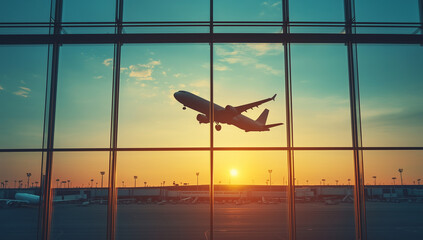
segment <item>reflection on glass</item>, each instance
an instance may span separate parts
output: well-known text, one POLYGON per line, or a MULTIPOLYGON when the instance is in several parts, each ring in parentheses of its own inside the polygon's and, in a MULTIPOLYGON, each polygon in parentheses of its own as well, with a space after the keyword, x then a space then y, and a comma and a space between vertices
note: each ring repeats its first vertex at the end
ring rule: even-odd
POLYGON ((288 235, 287 180, 288 182, 287 173, 286 152, 282 151, 257 151, 251 152, 225 151, 223 152, 215 152, 214 165, 214 180, 215 184, 214 189, 215 202, 214 223, 214 233, 215 239, 287 239, 288 235))
POLYGON ((245 1, 241 0, 233 0, 229 1, 225 0, 213 0, 214 8, 214 21, 278 21, 282 21, 282 0, 268 0, 270 1, 254 0, 245 1))
POLYGON ((293 109, 294 145, 298 147, 310 146, 323 147, 327 146, 336 147, 340 147, 351 146, 351 123, 349 101, 349 86, 348 75, 347 50, 344 45, 327 44, 323 45, 309 45, 293 44, 291 47, 292 71, 292 93, 293 109))
POLYGON ((204 147, 209 145, 209 127, 204 124, 200 125, 196 119, 198 113, 190 108, 183 109, 183 105, 175 99, 174 94, 180 90, 187 91, 207 99, 210 95, 209 84, 209 50, 208 45, 202 44, 165 45, 126 45, 122 47, 121 79, 119 115, 119 136, 118 143, 120 147, 163 147, 200 146, 204 147))
POLYGON ((110 128, 112 93, 112 68, 113 46, 109 45, 95 46, 85 46, 74 45, 70 46, 62 46, 61 51, 59 65, 56 116, 55 139, 55 147, 108 147, 110 144, 110 128))
POLYGON ((355 1, 355 13, 357 22, 419 22, 419 11, 418 0, 396 1, 398 0, 386 0, 382 1, 376 0, 362 0, 358 1, 355 1))
POLYGON ((290 21, 304 21, 308 22, 312 21, 329 22, 341 22, 345 21, 344 14, 344 0, 321 0, 317 1, 313 0, 290 0, 289 3, 290 17, 290 21))
POLYGON ((296 209, 296 217, 297 239, 355 239, 354 208, 354 195, 353 191, 354 177, 353 153, 349 151, 295 151, 295 161, 296 209))
POLYGON ((1 111, 0 118, 0 148, 41 148, 42 144, 46 81, 47 55, 47 46, 2 46, 0 49, 0 73, 0 107, 1 111))
POLYGON ((41 153, 0 153, 0 227, 1 239, 15 239, 20 240, 33 239, 37 239, 38 216, 39 206, 41 179, 40 175, 41 171, 41 153))
POLYGON ((358 45, 358 63, 360 83, 360 89, 363 137, 363 146, 422 146, 423 140, 423 111, 421 105, 423 98, 421 91, 423 84, 421 80, 423 76, 423 69, 420 63, 423 62, 423 48, 418 45, 403 45, 399 46, 391 45, 384 45, 380 46, 370 45, 358 45))
POLYGON ((281 123, 285 124, 284 70, 283 49, 282 44, 216 44, 214 48, 214 102, 222 108, 216 107, 215 112, 215 121, 219 123, 215 127, 216 131, 214 135, 216 146, 223 146, 227 147, 240 146, 286 146, 285 125, 272 125, 281 123))
POLYGON ((423 210, 422 202, 423 196, 423 188, 422 183, 423 175, 421 170, 423 169, 423 151, 364 151, 365 186, 367 229, 367 234, 370 239, 419 239, 423 238, 423 220, 421 213, 423 210))
POLYGON ((109 152, 55 152, 54 157, 51 188, 53 188, 53 211, 51 233, 51 239, 106 239, 108 183, 108 174, 109 152))
POLYGON ((124 14, 123 18, 125 22, 148 21, 210 21, 209 13, 210 13, 209 7, 210 5, 209 0, 180 0, 176 1, 172 0, 163 0, 159 1, 149 0, 145 0, 141 1, 137 0, 124 0, 123 9, 124 14))
POLYGON ((117 239, 196 239, 201 239, 209 235, 209 185, 210 179, 209 152, 118 152, 117 171, 118 200, 117 213, 117 239))

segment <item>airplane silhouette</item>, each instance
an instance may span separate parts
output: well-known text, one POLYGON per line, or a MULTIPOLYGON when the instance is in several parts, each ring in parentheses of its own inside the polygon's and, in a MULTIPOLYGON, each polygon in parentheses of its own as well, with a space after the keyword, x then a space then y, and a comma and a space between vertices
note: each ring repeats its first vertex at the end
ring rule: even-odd
MULTIPOLYGON (((214 103, 214 122, 216 122, 215 130, 220 131, 222 127, 219 123, 225 123, 229 125, 233 125, 248 132, 253 131, 270 131, 270 128, 284 124, 280 123, 266 125, 266 121, 269 113, 269 109, 265 109, 259 117, 255 120, 248 118, 241 113, 270 101, 275 100, 276 94, 273 97, 247 104, 235 107, 228 105, 224 108, 214 103)), ((183 111, 188 107, 201 113, 197 115, 196 119, 201 123, 209 123, 210 121, 209 114, 210 102, 196 95, 182 90, 174 93, 174 96, 176 100, 183 104, 183 111)))

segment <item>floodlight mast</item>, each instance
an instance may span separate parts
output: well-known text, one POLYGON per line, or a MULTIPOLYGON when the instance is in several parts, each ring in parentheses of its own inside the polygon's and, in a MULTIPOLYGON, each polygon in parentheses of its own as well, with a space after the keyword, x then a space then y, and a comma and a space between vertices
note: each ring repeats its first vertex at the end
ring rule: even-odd
POLYGON ((398 170, 400 174, 401 185, 403 185, 403 179, 402 174, 404 170, 402 168, 398 169, 398 170))

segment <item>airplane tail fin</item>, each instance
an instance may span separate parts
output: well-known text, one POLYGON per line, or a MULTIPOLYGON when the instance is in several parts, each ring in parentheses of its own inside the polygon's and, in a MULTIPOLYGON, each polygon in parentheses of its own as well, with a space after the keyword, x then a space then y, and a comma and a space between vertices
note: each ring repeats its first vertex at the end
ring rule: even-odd
POLYGON ((273 124, 265 125, 266 128, 270 128, 278 126, 283 125, 283 123, 275 123, 277 124, 273 124))
POLYGON ((262 113, 257 119, 256 122, 260 124, 265 125, 266 123, 269 112, 268 108, 267 110, 266 108, 262 113))

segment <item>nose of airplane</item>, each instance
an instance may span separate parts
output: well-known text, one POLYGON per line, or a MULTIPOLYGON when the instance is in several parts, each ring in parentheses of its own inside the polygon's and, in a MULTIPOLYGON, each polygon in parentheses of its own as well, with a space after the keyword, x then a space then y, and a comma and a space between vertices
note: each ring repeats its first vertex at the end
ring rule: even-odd
POLYGON ((182 93, 179 91, 174 93, 174 98, 180 102, 181 100, 182 95, 181 97, 182 93))

